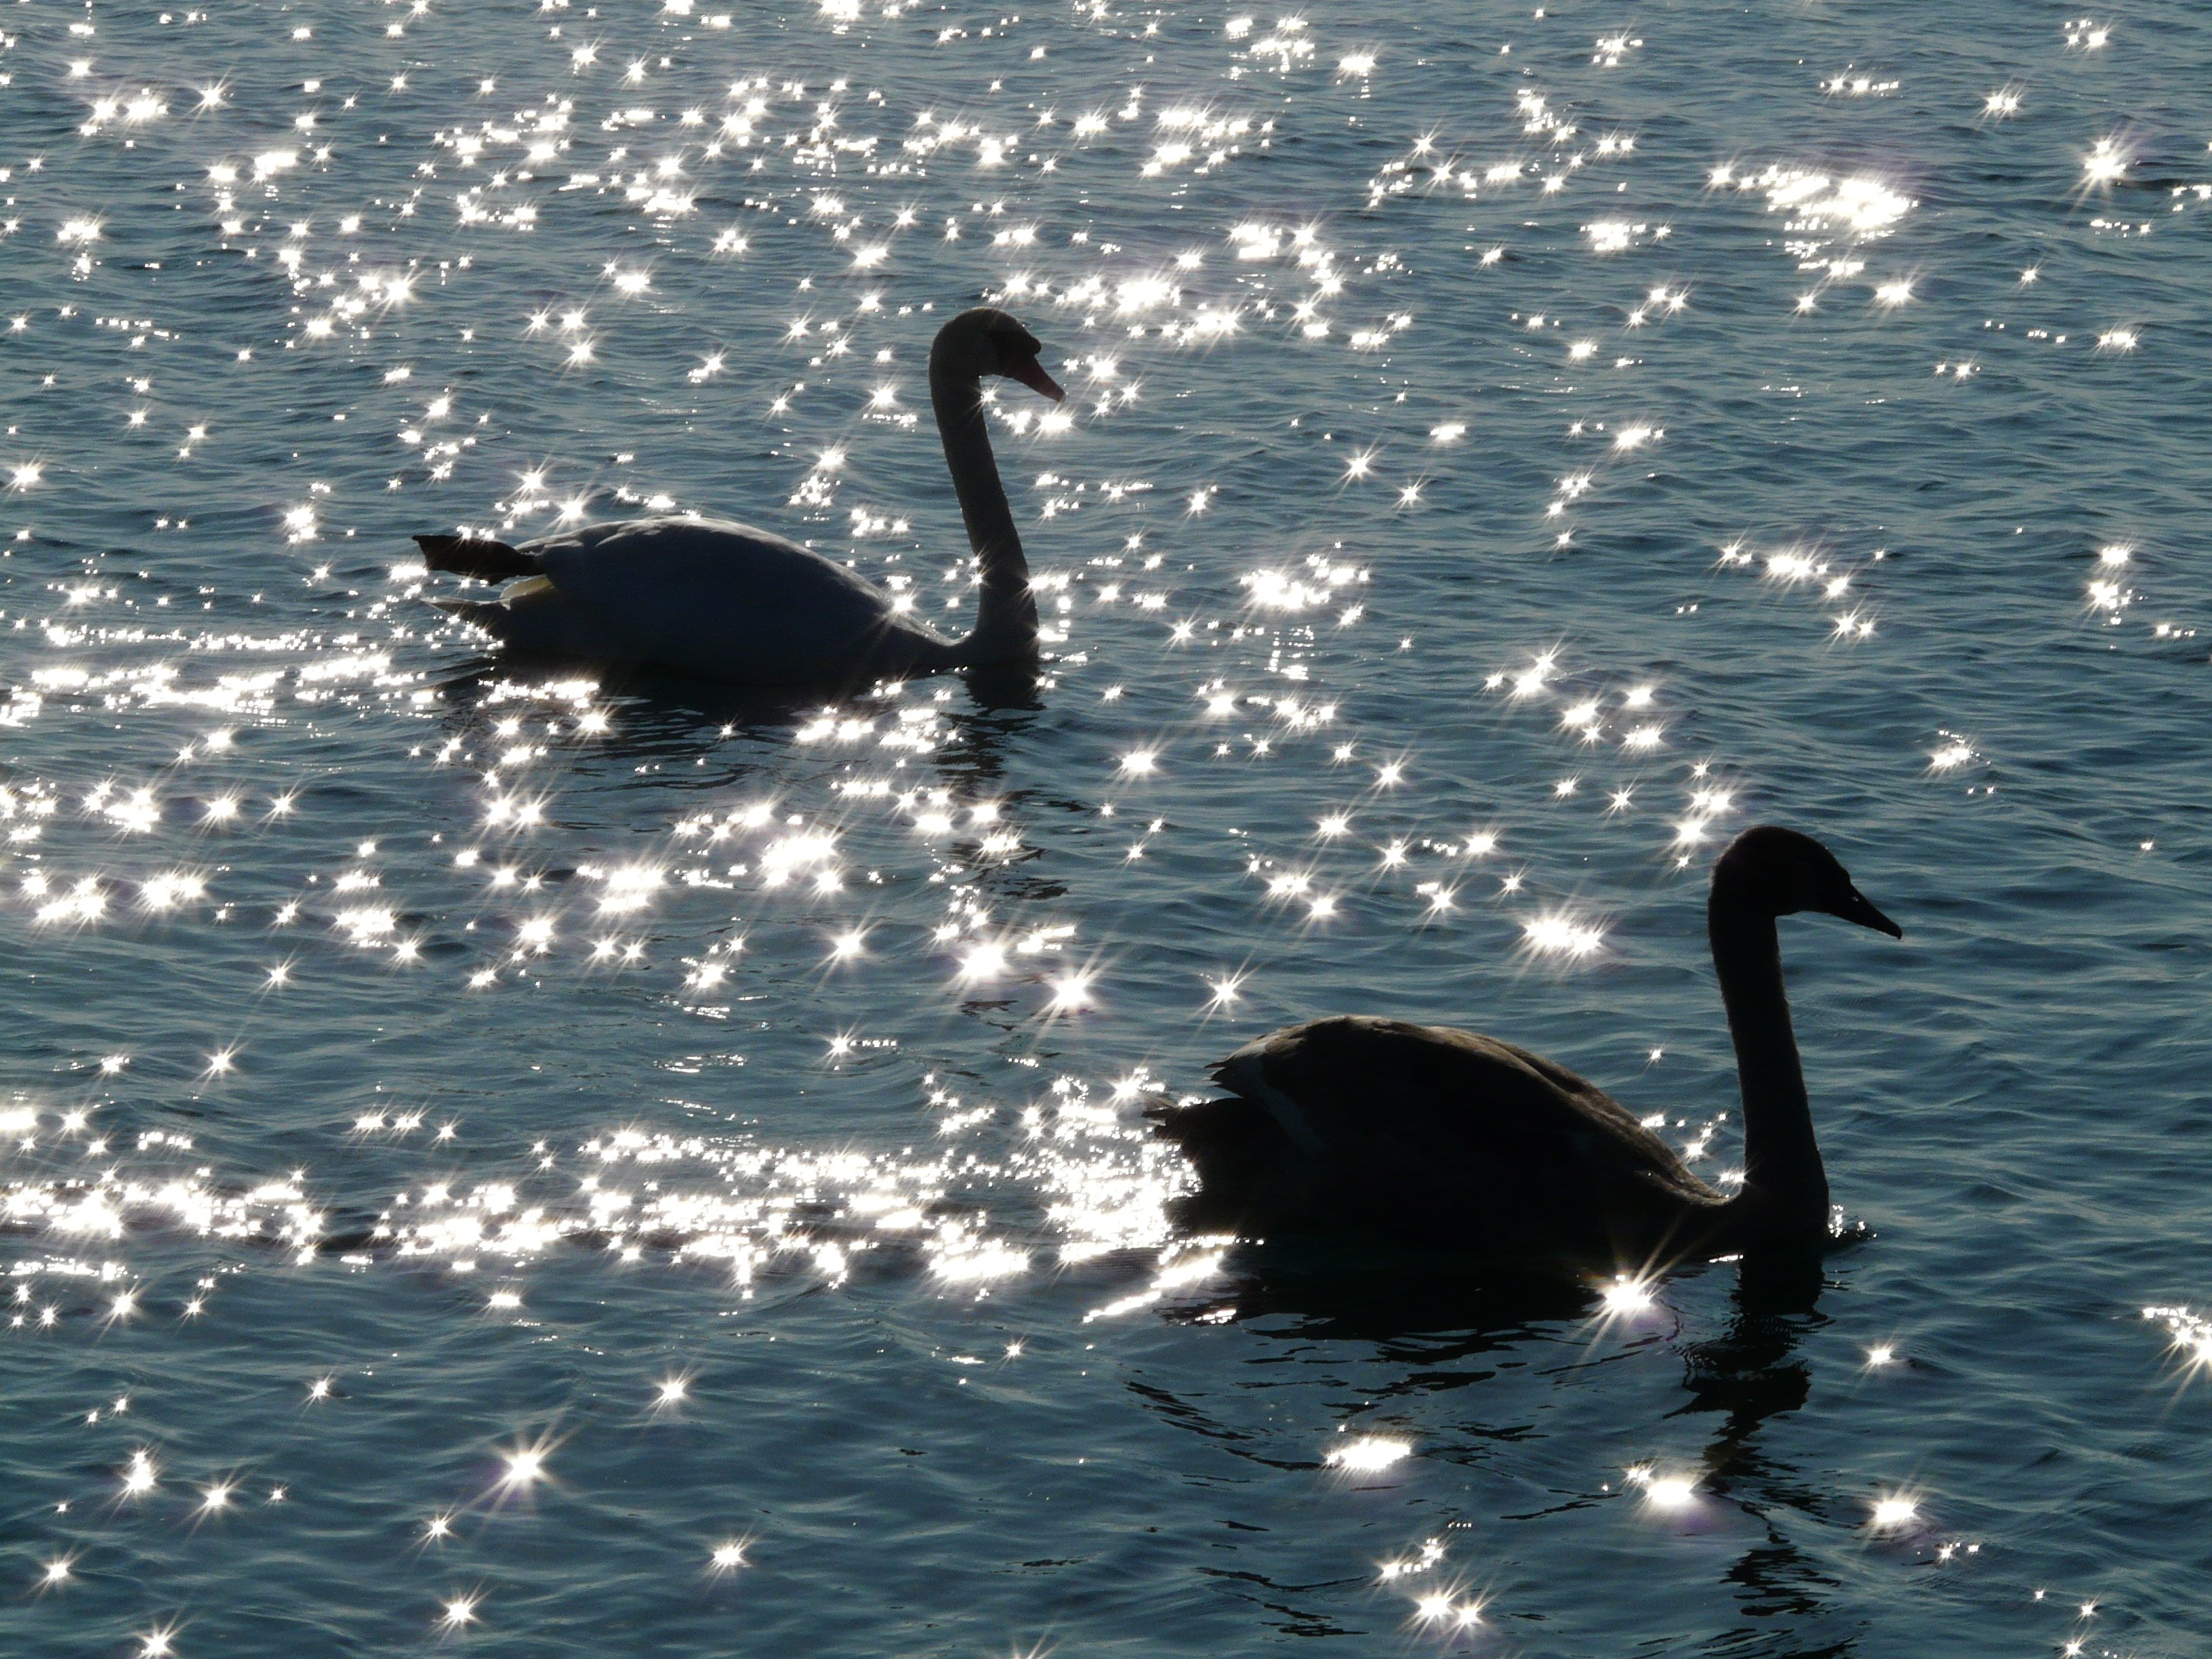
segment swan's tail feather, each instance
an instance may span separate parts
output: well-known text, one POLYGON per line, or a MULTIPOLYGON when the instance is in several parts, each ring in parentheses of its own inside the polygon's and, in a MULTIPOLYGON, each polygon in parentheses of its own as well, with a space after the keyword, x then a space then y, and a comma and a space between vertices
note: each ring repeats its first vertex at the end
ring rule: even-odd
POLYGON ((1310 1207, 1312 1171, 1307 1162, 1297 1158, 1280 1125, 1263 1105, 1233 1096, 1171 1106, 1158 1101, 1144 1109, 1156 1135, 1175 1142, 1188 1158, 1198 1178, 1196 1187, 1176 1200, 1176 1214, 1183 1225, 1240 1233, 1297 1217, 1310 1207))
POLYGON ((493 582, 540 573, 542 566, 538 557, 498 540, 445 534, 423 534, 414 536, 430 569, 493 582))
POLYGON ((1231 1097, 1178 1104, 1157 1097, 1145 1107, 1142 1114, 1154 1126, 1153 1133, 1179 1145, 1207 1181, 1249 1179, 1255 1168, 1279 1152, 1285 1138, 1279 1127, 1263 1106, 1240 1097, 1231 1097))

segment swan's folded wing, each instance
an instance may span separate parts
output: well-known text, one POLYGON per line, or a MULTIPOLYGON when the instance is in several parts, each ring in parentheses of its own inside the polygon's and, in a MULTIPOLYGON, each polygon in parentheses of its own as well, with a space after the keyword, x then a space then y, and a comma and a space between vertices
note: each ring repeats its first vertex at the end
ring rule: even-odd
POLYGON ((1573 1182, 1574 1172, 1643 1168, 1668 1182, 1682 1168, 1674 1152, 1603 1091, 1565 1068, 1509 1043, 1468 1032, 1380 1018, 1352 1017, 1316 1021, 1273 1033, 1240 1049, 1214 1069, 1223 1085, 1269 1109, 1309 1150, 1358 1164, 1380 1161, 1416 1170, 1428 1159, 1471 1173, 1494 1168, 1516 1180, 1573 1182))
POLYGON ((838 659, 881 630, 890 612, 884 594, 851 571, 780 536, 727 521, 661 518, 596 526, 528 544, 555 585, 635 642, 639 657, 714 673, 737 659, 791 660, 800 666, 838 659))

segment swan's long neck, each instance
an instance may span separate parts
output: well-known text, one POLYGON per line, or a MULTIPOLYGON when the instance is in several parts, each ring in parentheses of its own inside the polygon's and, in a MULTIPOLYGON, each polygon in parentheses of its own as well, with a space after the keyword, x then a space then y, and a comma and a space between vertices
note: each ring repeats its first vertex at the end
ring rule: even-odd
POLYGON ((1709 904, 1709 935, 1738 1064, 1743 1119, 1745 1173, 1742 1202, 1758 1210, 1765 1226, 1793 1232, 1818 1233, 1828 1226, 1828 1189, 1790 1015, 1774 917, 1731 882, 1717 879, 1709 904))
POLYGON ((978 380, 947 366, 933 353, 929 374, 932 403, 971 545, 981 566, 981 597, 975 629, 957 647, 960 661, 973 664, 1003 662, 1036 655, 1038 628, 1036 608, 1025 557, 989 442, 978 380))

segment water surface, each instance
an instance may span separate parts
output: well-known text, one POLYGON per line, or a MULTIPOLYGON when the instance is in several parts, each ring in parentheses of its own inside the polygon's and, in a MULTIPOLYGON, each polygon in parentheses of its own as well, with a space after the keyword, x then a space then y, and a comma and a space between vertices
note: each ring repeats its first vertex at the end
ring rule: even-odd
POLYGON ((2085 21, 2049 6, 1317 6, 1296 14, 1104 1, 1020 12, 889 3, 76 7, 36 0, 0 34, 0 583, 9 1310, 0 1394, 9 1650, 29 1653, 1599 1654, 2191 1654, 2205 1639, 2207 1114, 2203 402, 2212 46, 2198 14, 2169 3, 2085 21), (1182 1169, 1137 1114, 1272 1024, 1354 1009, 1474 1024, 1559 1058, 1651 1115, 1717 1179, 1735 1159, 1733 1069, 1701 933, 1705 867, 1736 830, 1774 819, 1820 834, 1908 939, 1787 924, 1800 1035, 1837 1199, 1871 1233, 1810 1283, 1686 1272, 1633 1297, 1509 1297, 1465 1263, 1246 1248, 1176 1228, 1182 1169), (508 671, 434 611, 409 533, 698 510, 800 535, 960 629, 972 600, 922 378, 933 328, 981 298, 1021 315, 1073 394, 1058 414, 1009 386, 993 429, 1054 637, 1033 690, 943 680, 827 706, 508 671))

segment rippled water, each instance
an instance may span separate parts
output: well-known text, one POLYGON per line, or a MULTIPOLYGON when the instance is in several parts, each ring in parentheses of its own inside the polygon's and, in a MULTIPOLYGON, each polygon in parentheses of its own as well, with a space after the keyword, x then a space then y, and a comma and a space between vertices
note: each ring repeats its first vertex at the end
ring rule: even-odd
POLYGON ((4 1554, 11 1653, 1020 1653, 2192 1654, 2208 1626, 2206 1135, 2203 408, 2212 42, 2179 4, 2081 21, 2047 7, 1319 6, 1295 15, 1095 1, 1027 13, 897 3, 82 7, 36 0, 0 19, 5 935, 4 1554), (1373 1009, 1485 1028, 1563 1059, 1728 1168, 1735 1084, 1701 931, 1704 865, 1729 834, 1768 818, 1818 831, 1908 932, 1903 947, 1808 919, 1784 937, 1835 1194, 1873 1232, 1808 1285, 1692 1271, 1632 1297, 1511 1297, 1453 1261, 1249 1249, 1176 1229, 1181 1168, 1137 1114, 1246 1036, 1310 1013, 1373 1009), (700 686, 511 679, 434 611, 407 533, 697 508, 805 536, 962 627, 971 599, 921 372, 935 324, 982 296, 1018 313, 1074 392, 1061 420, 1012 391, 994 430, 1056 639, 1034 696, 945 679, 829 708, 763 707, 700 686))

